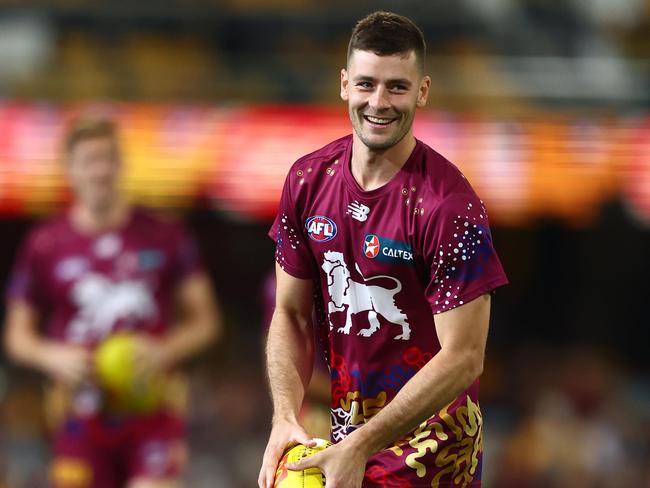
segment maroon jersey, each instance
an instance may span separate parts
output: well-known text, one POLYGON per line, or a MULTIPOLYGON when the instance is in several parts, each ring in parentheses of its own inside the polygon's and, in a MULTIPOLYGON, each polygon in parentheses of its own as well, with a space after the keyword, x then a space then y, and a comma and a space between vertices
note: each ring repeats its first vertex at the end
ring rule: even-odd
POLYGON ((68 214, 57 217, 36 227, 29 235, 21 251, 8 287, 8 298, 26 300, 39 311, 44 319, 44 333, 52 339, 92 346, 113 332, 125 329, 156 335, 164 333, 172 317, 173 294, 180 280, 201 267, 195 245, 180 225, 164 221, 142 210, 134 209, 127 223, 118 229, 95 235, 84 234, 73 227, 68 214))
MULTIPOLYGON (((433 315, 458 307, 508 282, 493 246, 485 207, 459 170, 420 140, 400 172, 385 185, 372 191, 363 191, 350 172, 352 137, 347 136, 295 162, 286 180, 277 217, 269 234, 276 242, 276 260, 286 272, 298 278, 315 280, 321 317, 319 334, 327 341, 332 385, 332 441, 338 442, 366 422, 392 400, 406 382, 440 350, 433 315)), ((363 487, 415 487, 480 486, 482 447, 482 415, 478 404, 478 378, 465 392, 394 445, 370 458, 363 487)))

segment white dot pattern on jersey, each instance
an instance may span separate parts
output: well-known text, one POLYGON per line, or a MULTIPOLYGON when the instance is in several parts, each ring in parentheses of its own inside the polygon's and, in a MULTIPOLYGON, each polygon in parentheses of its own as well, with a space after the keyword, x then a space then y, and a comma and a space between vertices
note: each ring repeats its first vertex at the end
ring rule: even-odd
POLYGON ((438 314, 464 304, 462 299, 457 304, 449 302, 449 298, 458 299, 458 293, 461 285, 455 285, 456 281, 450 280, 450 276, 457 271, 456 263, 460 264, 468 262, 475 257, 477 248, 485 241, 481 225, 486 225, 487 212, 481 200, 478 212, 472 203, 468 203, 466 210, 467 215, 457 215, 453 222, 456 230, 453 235, 453 241, 447 245, 451 250, 444 248, 444 244, 440 245, 438 253, 438 268, 435 275, 434 283, 439 285, 439 294, 442 298, 433 302, 437 307, 433 313, 438 314))
MULTIPOLYGON (((414 207, 412 212, 414 215, 418 215, 423 216, 425 211, 421 205, 423 201, 422 197, 418 198, 414 195, 409 195, 409 188, 402 188, 401 193, 405 197, 404 202, 405 206, 409 206, 414 202, 414 207)), ((410 187, 410 192, 414 194, 417 189, 414 185, 410 187)))
POLYGON ((286 243, 283 237, 284 235, 288 239, 288 243, 292 249, 297 249, 300 243, 296 230, 291 225, 287 215, 283 213, 280 220, 280 228, 278 229, 276 245, 276 260, 282 269, 286 269, 284 267, 286 259, 284 253, 284 247, 286 243))

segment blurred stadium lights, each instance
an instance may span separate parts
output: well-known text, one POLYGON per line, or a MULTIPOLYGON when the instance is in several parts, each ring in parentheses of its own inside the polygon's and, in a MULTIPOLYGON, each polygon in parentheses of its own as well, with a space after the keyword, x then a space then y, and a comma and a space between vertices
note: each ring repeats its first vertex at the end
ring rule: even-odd
POLYGON ((54 50, 54 34, 51 23, 42 16, 30 14, 15 14, 17 15, 0 16, 0 82, 5 82, 13 80, 20 80, 37 74, 51 58, 54 50))
MULTIPOLYGON (((588 225, 598 214, 599 206, 617 194, 626 200, 640 221, 650 221, 650 167, 647 163, 647 134, 650 118, 532 114, 524 118, 474 114, 453 115, 447 112, 424 111, 418 116, 414 129, 417 137, 435 147, 464 171, 491 208, 494 223, 519 226, 539 217, 560 218, 573 224, 588 225)), ((327 105, 246 104, 235 105, 123 103, 102 106, 102 111, 113 115, 121 124, 127 161, 123 186, 136 202, 159 207, 187 208, 202 202, 234 217, 262 221, 273 217, 287 169, 298 157, 350 132, 344 107, 327 105)), ((99 110, 97 105, 0 102, 0 215, 20 215, 51 212, 65 202, 67 197, 59 155, 58 138, 69 119, 80 112, 99 110)))
POLYGON ((460 166, 494 209, 496 223, 518 224, 536 216, 560 216, 586 222, 600 204, 617 191, 626 194, 637 214, 650 215, 643 157, 647 110, 650 105, 650 42, 643 28, 649 17, 641 0, 576 0, 558 3, 529 0, 495 0, 372 2, 314 1, 210 0, 76 1, 0 0, 5 8, 0 14, 0 80, 4 102, 0 101, 0 212, 11 215, 47 212, 64 202, 66 195, 57 158, 57 139, 68 116, 96 100, 107 100, 124 127, 126 155, 133 163, 124 180, 128 191, 142 203, 160 206, 187 207, 206 196, 217 209, 257 219, 271 218, 285 170, 296 157, 350 130, 337 89, 338 68, 343 64, 351 24, 360 13, 375 8, 394 8, 414 16, 425 32, 430 50, 429 67, 433 79, 429 108, 418 120, 416 134, 460 166), (15 103, 15 99, 53 101, 58 103, 15 103), (263 173, 254 187, 248 182, 263 173))

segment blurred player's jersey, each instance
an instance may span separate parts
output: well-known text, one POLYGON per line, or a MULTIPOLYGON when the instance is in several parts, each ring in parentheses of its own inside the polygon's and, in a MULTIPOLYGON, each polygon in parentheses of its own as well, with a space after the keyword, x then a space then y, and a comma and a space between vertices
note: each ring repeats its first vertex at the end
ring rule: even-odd
POLYGON ((163 334, 172 317, 174 292, 181 279, 202 268, 195 245, 180 225, 164 221, 140 209, 134 209, 127 223, 119 229, 95 235, 84 234, 73 226, 67 213, 34 228, 21 251, 8 288, 8 299, 25 300, 37 309, 45 320, 44 331, 49 338, 77 344, 92 346, 118 330, 132 330, 153 335, 163 334))
MULTIPOLYGON (((433 315, 456 308, 508 282, 494 249, 484 205, 459 170, 420 140, 400 172, 385 185, 369 192, 361 189, 350 172, 352 137, 347 136, 295 162, 286 180, 277 217, 269 234, 277 243, 276 260, 286 272, 300 279, 315 279, 318 292, 319 332, 329 345, 328 363, 332 379, 331 438, 336 443, 366 422, 392 400, 402 386, 440 350, 433 315)), ((425 487, 480 486, 482 452, 482 416, 478 401, 478 378, 469 388, 438 413, 391 447, 370 458, 363 487, 425 487)))
MULTIPOLYGON (((7 292, 9 300, 24 300, 37 309, 43 319, 43 333, 51 339, 92 348, 109 335, 121 330, 129 330, 154 336, 164 335, 172 318, 175 289, 188 275, 203 270, 195 244, 179 224, 165 221, 141 209, 133 209, 127 222, 119 228, 99 234, 84 234, 73 226, 68 214, 58 216, 36 227, 29 235, 20 252, 7 292)), ((46 398, 46 409, 52 427, 57 428, 69 416, 91 417, 106 409, 109 403, 96 385, 88 383, 72 389, 60 384, 52 385, 46 398)), ((185 406, 185 397, 177 393, 184 380, 176 374, 168 376, 160 408, 181 412, 185 406)))

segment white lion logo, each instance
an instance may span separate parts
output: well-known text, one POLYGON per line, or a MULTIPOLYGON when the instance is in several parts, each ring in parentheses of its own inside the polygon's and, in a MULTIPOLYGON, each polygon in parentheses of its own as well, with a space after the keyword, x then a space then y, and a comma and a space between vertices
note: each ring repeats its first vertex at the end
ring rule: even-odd
POLYGON ((68 334, 69 340, 83 342, 94 339, 100 339, 108 335, 119 320, 145 320, 152 319, 156 314, 156 306, 153 300, 151 291, 144 283, 133 281, 127 281, 116 283, 99 274, 89 273, 75 283, 71 291, 72 299, 79 308, 77 315, 69 324, 68 334))
POLYGON ((365 283, 355 282, 351 277, 342 253, 334 251, 325 251, 322 267, 327 276, 328 290, 331 300, 328 304, 328 314, 330 318, 330 328, 334 327, 331 321, 331 312, 346 311, 346 321, 343 327, 338 328, 338 332, 349 334, 352 324, 352 315, 364 312, 368 312, 367 316, 370 327, 359 330, 358 335, 369 337, 379 329, 380 325, 377 315, 381 315, 385 320, 402 327, 402 333, 394 337, 398 340, 408 340, 410 336, 410 328, 407 316, 395 305, 395 295, 401 291, 402 285, 400 281, 394 277, 383 275, 365 278, 355 262, 355 268, 362 276, 365 283), (389 289, 366 283, 381 278, 393 280, 396 284, 395 288, 389 289))

